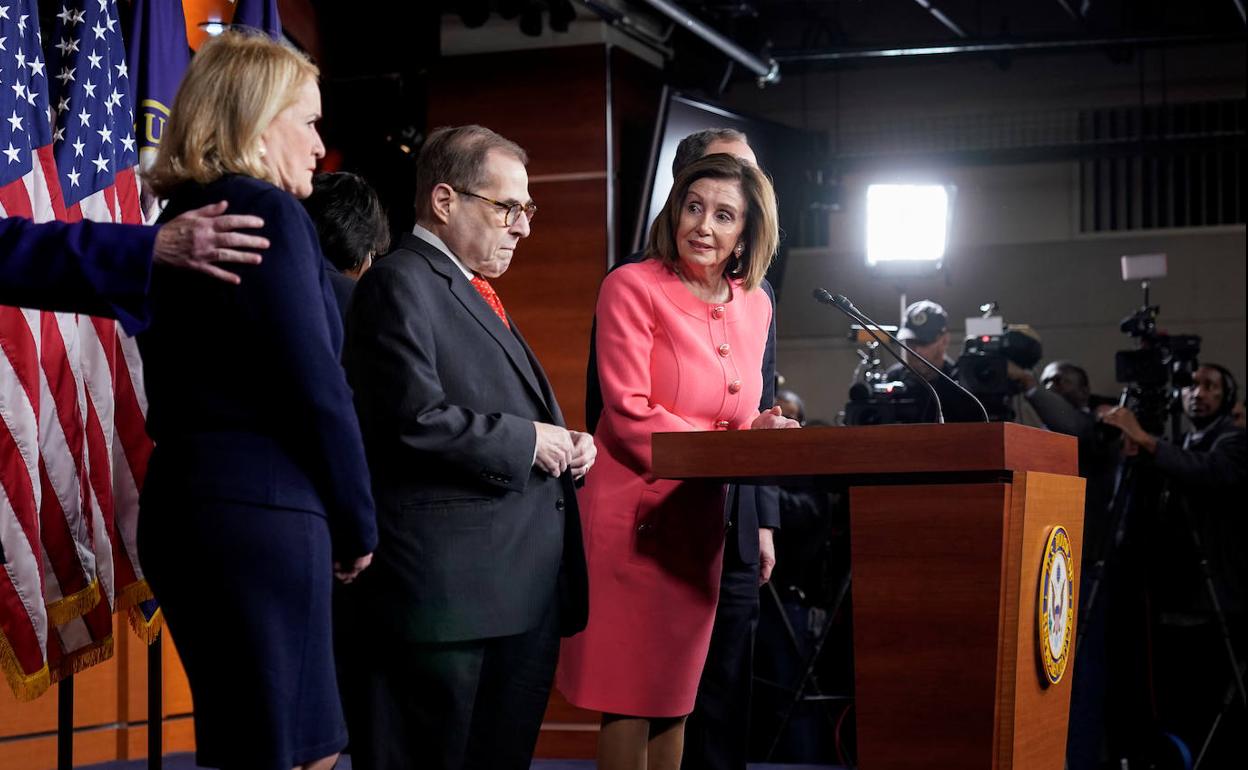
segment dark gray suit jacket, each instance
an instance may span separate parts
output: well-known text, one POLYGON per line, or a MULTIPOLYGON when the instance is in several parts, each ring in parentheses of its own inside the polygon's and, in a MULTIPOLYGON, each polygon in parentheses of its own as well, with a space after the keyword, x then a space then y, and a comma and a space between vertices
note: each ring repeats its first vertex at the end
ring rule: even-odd
POLYGON ((587 583, 579 514, 571 474, 555 478, 533 468, 535 421, 565 424, 546 376, 513 322, 509 331, 452 261, 435 246, 408 234, 395 251, 380 261, 358 282, 349 312, 344 357, 366 445, 378 511, 380 541, 373 564, 361 577, 356 593, 377 622, 407 641, 447 642, 516 634, 535 628, 552 601, 558 600, 562 632, 569 635, 583 628, 587 618, 587 583))

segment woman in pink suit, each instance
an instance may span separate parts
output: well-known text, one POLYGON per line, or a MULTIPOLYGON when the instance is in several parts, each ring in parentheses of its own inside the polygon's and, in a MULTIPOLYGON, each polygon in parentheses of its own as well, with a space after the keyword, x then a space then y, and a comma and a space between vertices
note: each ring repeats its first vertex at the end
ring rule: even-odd
POLYGON ((599 768, 678 768, 682 752, 684 719, 693 709, 698 682, 707 655, 718 593, 725 532, 725 486, 717 483, 657 479, 651 471, 651 435, 656 432, 798 427, 775 409, 760 413, 762 359, 774 307, 760 286, 779 240, 774 190, 762 171, 729 155, 713 154, 693 163, 681 173, 651 231, 645 260, 615 269, 603 282, 597 305, 598 368, 605 404, 597 430, 598 460, 579 497, 589 566, 590 616, 585 632, 564 641, 556 683, 569 702, 604 713, 598 755, 599 768))

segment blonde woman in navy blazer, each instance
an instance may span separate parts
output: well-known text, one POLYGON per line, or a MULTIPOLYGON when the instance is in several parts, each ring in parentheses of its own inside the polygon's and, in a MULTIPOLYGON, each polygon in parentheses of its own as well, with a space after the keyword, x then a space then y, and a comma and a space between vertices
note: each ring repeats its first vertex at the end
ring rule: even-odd
POLYGON ((190 273, 157 271, 153 278, 151 327, 139 337, 149 401, 148 428, 156 445, 141 498, 139 555, 189 677, 194 704, 198 764, 226 768, 330 768, 347 742, 332 658, 330 598, 334 575, 347 582, 367 566, 376 543, 375 517, 359 429, 340 359, 341 323, 314 228, 298 199, 310 193, 313 170, 324 149, 314 126, 321 113, 316 69, 302 55, 267 38, 228 33, 203 46, 185 75, 149 183, 168 203, 164 218, 217 200, 228 200, 230 212, 260 215, 270 246, 260 265, 240 267, 237 287, 190 273))

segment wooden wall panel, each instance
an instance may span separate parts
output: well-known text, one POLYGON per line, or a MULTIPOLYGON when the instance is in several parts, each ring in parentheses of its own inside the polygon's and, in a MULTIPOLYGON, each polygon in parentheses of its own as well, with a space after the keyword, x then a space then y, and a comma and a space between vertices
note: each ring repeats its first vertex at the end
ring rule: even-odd
POLYGON ((606 173, 606 54, 603 46, 583 46, 558 49, 443 58, 431 75, 428 111, 430 127, 476 123, 487 126, 523 146, 530 156, 529 173, 531 177, 558 174, 606 173))

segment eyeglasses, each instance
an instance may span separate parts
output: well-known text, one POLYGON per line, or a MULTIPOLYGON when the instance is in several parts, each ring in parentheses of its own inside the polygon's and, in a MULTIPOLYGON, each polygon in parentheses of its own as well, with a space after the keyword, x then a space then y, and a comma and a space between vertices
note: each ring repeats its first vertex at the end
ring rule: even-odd
POLYGON ((531 201, 525 204, 501 202, 469 191, 452 188, 458 193, 476 198, 486 202, 505 212, 505 227, 511 227, 517 222, 521 213, 525 214, 527 221, 532 222, 537 212, 537 205, 531 201))

